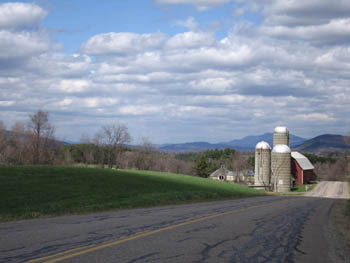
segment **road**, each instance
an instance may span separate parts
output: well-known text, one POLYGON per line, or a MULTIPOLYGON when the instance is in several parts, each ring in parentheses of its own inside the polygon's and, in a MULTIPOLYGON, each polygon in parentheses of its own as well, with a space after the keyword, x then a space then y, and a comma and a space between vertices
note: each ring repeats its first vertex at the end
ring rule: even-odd
POLYGON ((349 184, 342 182, 338 182, 332 181, 334 182, 320 182, 317 186, 313 191, 306 194, 307 196, 316 197, 332 198, 339 199, 350 199, 350 197, 349 184))
POLYGON ((329 219, 333 206, 337 199, 331 197, 329 193, 334 192, 337 198, 347 197, 338 195, 340 190, 328 190, 344 186, 330 182, 316 187, 315 192, 323 192, 328 198, 309 196, 271 196, 225 201, 142 209, 86 215, 79 215, 0 223, 0 262, 127 262, 131 263, 136 262, 346 262, 346 251, 339 252, 339 247, 333 247, 336 242, 329 219))

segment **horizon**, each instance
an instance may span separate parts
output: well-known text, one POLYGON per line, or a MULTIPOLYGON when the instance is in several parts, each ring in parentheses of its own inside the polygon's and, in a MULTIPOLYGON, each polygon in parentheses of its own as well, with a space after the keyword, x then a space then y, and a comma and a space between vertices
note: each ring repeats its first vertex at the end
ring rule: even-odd
POLYGON ((139 0, 109 2, 55 0, 31 1, 0 1, 0 118, 9 130, 17 121, 26 122, 29 115, 40 109, 50 113, 50 121, 56 128, 55 136, 61 140, 79 141, 84 133, 92 137, 104 125, 119 122, 127 126, 135 144, 145 137, 155 144, 171 144, 200 141, 214 143, 241 139, 252 134, 270 133, 274 127, 282 125, 288 127, 292 134, 305 138, 312 138, 324 134, 336 134, 345 135, 350 132, 350 48, 350 2, 343 0, 325 2, 320 0, 304 1, 296 0, 287 2, 248 0, 139 0))

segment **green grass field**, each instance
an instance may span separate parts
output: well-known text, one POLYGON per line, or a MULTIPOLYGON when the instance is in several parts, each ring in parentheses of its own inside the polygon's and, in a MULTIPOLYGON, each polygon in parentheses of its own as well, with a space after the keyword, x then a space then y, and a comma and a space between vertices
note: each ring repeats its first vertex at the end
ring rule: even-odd
POLYGON ((12 167, 0 166, 0 221, 69 214, 84 213, 107 210, 175 204, 215 200, 231 199, 262 195, 266 194, 262 190, 248 189, 247 187, 190 176, 157 172, 126 170, 121 171, 105 169, 74 167, 30 166, 20 166, 12 167))
POLYGON ((304 185, 296 185, 292 190, 292 192, 307 192, 313 190, 316 186, 318 184, 308 184, 304 185))

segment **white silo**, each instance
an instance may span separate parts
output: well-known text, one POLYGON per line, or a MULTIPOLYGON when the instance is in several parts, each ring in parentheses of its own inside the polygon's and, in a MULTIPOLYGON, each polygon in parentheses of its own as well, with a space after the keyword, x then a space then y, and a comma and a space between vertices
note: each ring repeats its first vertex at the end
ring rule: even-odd
POLYGON ((270 184, 271 168, 271 149, 270 145, 266 142, 262 141, 263 142, 259 142, 256 146, 255 153, 255 164, 254 185, 256 186, 262 186, 266 187, 270 184))
POLYGON ((291 150, 287 145, 279 144, 273 148, 271 156, 271 181, 273 188, 274 192, 289 192, 291 189, 291 150))
POLYGON ((274 129, 273 140, 273 147, 280 144, 289 146, 289 131, 286 127, 282 126, 279 126, 274 129))

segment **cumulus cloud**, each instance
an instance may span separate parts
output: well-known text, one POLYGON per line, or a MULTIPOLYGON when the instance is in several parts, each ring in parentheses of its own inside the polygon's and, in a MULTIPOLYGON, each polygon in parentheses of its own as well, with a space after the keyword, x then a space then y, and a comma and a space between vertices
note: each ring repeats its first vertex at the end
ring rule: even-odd
MULTIPOLYGON (((184 32, 174 34, 121 32, 100 33, 92 36, 81 45, 78 54, 64 54, 57 49, 43 29, 33 27, 27 28, 22 24, 0 27, 0 119, 20 120, 38 108, 46 109, 53 113, 61 133, 73 139, 80 136, 80 129, 70 133, 70 125, 89 127, 92 132, 107 122, 118 119, 127 122, 131 132, 141 136, 144 131, 155 136, 156 142, 185 141, 201 139, 216 142, 268 131, 282 121, 299 135, 309 136, 324 132, 341 132, 349 126, 350 104, 349 71, 350 67, 349 32, 349 16, 345 11, 348 7, 347 1, 339 1, 333 7, 325 1, 316 5, 315 0, 311 1, 317 13, 311 17, 312 8, 308 1, 252 1, 236 1, 241 15, 246 12, 259 12, 261 24, 250 21, 236 22, 227 34, 214 35, 203 30, 204 26, 193 17, 183 20, 175 20, 176 24, 186 28, 184 32), (310 122, 316 125, 307 129, 310 122)), ((159 1, 163 4, 191 4, 199 8, 212 8, 230 1, 159 1)), ((39 18, 27 23, 34 26, 43 18, 39 18)))
POLYGON ((166 46, 171 49, 182 49, 186 48, 190 49, 211 46, 215 43, 215 39, 213 35, 208 33, 198 32, 194 32, 188 31, 190 32, 185 32, 174 36, 167 41, 166 46))
POLYGON ((113 32, 109 33, 101 34, 91 37, 82 47, 82 51, 88 54, 95 55, 111 54, 115 54, 122 55, 156 48, 160 46, 164 39, 164 35, 160 33, 145 34, 125 33, 116 33, 113 32))
POLYGON ((336 119, 329 115, 324 113, 309 113, 305 114, 298 114, 292 117, 295 119, 300 120, 300 119, 304 121, 319 122, 325 122, 327 123, 336 121, 336 119))
POLYGON ((18 32, 0 31, 0 61, 3 59, 17 58, 22 57, 27 57, 42 53, 46 51, 50 48, 50 44, 48 41, 47 36, 39 33, 25 32, 18 32))
POLYGON ((185 20, 179 20, 175 21, 175 24, 181 26, 188 28, 191 31, 195 31, 199 30, 199 26, 197 21, 193 18, 195 17, 190 17, 185 20))
POLYGON ((304 1, 294 0, 289 1, 267 0, 257 2, 257 4, 263 4, 263 14, 265 19, 265 23, 272 25, 286 26, 290 27, 297 26, 307 26, 327 24, 330 20, 346 18, 350 12, 350 2, 346 0, 323 1, 315 0, 304 1))
POLYGON ((154 0, 159 4, 174 5, 185 4, 189 4, 195 6, 198 10, 203 11, 211 8, 220 6, 227 3, 231 2, 233 0, 154 0))
POLYGON ((348 18, 346 19, 337 19, 329 21, 329 23, 320 25, 302 26, 293 27, 279 26, 270 27, 266 26, 261 28, 261 33, 270 35, 274 37, 279 37, 291 39, 299 39, 304 40, 317 45, 330 44, 345 44, 350 43, 350 19, 348 18))
POLYGON ((11 29, 25 27, 29 27, 38 24, 48 13, 40 7, 34 4, 23 3, 17 2, 7 3, 0 4, 0 29, 11 29))
POLYGON ((259 29, 261 34, 276 37, 286 38, 290 40, 303 40, 315 45, 348 44, 350 40, 349 35, 349 24, 350 2, 345 0, 327 1, 312 0, 310 1, 301 1, 295 0, 289 1, 266 0, 262 1, 255 1, 257 5, 260 5, 262 9, 262 18, 263 26, 259 29))

